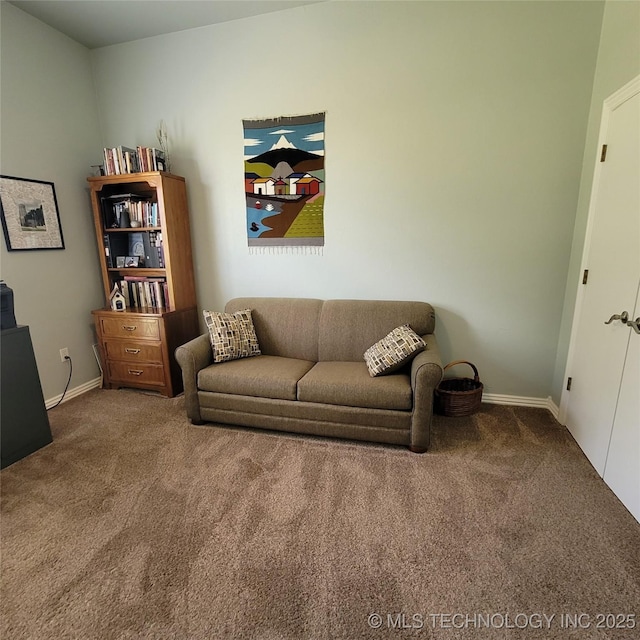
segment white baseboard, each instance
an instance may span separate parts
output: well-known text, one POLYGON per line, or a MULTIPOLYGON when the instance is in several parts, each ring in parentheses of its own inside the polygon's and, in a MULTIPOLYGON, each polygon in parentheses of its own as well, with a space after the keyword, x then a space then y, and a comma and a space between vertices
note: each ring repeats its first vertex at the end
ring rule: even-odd
MULTIPOLYGON (((98 377, 72 389, 67 390, 67 392, 64 396, 63 402, 65 402, 95 388, 99 388, 102 384, 102 378, 98 377)), ((47 410, 57 404, 60 400, 63 394, 59 394, 59 395, 46 401, 45 404, 47 410)))
POLYGON ((544 408, 550 411, 557 421, 559 414, 559 409, 550 396, 546 398, 529 397, 497 394, 483 393, 482 400, 487 403, 492 404, 517 406, 536 407, 544 408))
MULTIPOLYGON (((550 396, 543 398, 508 395, 499 394, 483 393, 481 401, 491 404, 517 406, 535 407, 544 408, 550 411, 557 421, 559 414, 559 409, 550 396)), ((102 383, 102 378, 98 377, 68 391, 64 398, 64 402, 76 397, 92 389, 101 387, 102 383)), ((48 410, 59 401, 63 394, 57 396, 46 401, 45 405, 48 410)))

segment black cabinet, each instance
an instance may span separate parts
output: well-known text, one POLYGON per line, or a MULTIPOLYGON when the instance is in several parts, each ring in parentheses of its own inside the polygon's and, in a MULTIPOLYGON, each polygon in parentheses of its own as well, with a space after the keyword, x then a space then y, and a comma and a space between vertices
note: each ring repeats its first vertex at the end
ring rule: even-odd
POLYGON ((52 442, 52 437, 28 326, 19 326, 0 331, 1 393, 0 416, 0 427, 1 435, 0 448, 1 468, 4 468, 52 442))

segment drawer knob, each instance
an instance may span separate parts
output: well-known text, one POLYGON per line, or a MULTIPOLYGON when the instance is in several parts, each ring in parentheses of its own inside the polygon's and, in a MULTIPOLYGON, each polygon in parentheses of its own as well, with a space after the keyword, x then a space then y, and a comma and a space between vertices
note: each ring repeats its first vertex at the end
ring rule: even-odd
POLYGON ((122 328, 127 331, 135 331, 137 328, 137 326, 133 325, 123 325, 122 328))
POLYGON ((140 349, 129 348, 125 348, 125 352, 131 354, 136 354, 140 353, 140 349))
POLYGON ((136 370, 128 369, 128 372, 129 374, 139 376, 143 374, 143 371, 141 370, 136 370))

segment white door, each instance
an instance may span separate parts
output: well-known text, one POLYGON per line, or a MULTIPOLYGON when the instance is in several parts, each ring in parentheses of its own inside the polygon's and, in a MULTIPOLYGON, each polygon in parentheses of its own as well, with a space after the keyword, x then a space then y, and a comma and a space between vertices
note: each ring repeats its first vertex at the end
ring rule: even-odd
MULTIPOLYGON (((601 150, 606 144, 606 158, 598 163, 595 172, 583 266, 587 270, 586 283, 579 292, 566 376, 571 377, 571 389, 563 394, 563 412, 565 423, 599 474, 619 487, 640 485, 640 414, 638 376, 639 362, 637 344, 640 337, 624 319, 624 311, 631 320, 636 318, 636 304, 640 282, 640 76, 605 101, 600 139, 601 150), (621 465, 616 472, 621 447, 625 449, 621 465), (609 321, 615 314, 623 318, 609 321)), ((640 521, 640 508, 634 514, 640 521)))

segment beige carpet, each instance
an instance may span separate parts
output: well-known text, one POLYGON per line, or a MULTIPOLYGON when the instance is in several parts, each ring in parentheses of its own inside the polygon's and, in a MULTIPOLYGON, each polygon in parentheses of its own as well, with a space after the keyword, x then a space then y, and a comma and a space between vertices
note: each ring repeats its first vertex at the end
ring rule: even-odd
POLYGON ((640 527, 590 466, 566 430, 544 410, 483 405, 481 412, 470 418, 436 418, 431 452, 420 456, 399 448, 230 428, 191 426, 185 418, 181 398, 169 400, 138 392, 94 390, 49 412, 55 443, 2 471, 1 639, 250 639, 507 638, 640 638, 640 527), (628 627, 635 619, 636 629, 596 629, 598 623, 628 627), (598 614, 631 615, 635 618, 598 618, 598 614))

